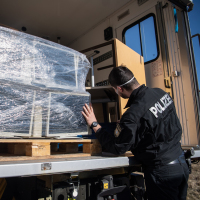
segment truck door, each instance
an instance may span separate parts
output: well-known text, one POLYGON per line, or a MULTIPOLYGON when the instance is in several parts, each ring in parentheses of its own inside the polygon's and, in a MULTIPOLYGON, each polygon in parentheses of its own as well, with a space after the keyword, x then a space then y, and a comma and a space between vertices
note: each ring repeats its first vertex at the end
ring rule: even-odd
POLYGON ((199 98, 197 94, 197 86, 195 77, 195 73, 190 54, 190 49, 188 37, 186 15, 185 11, 168 1, 151 1, 151 4, 141 5, 143 6, 135 5, 129 10, 138 15, 133 15, 132 19, 116 28, 116 32, 117 38, 144 57, 146 81, 148 87, 158 87, 170 94, 174 101, 179 118, 182 125, 183 133, 181 141, 182 145, 190 145, 190 146, 199 144, 199 98))

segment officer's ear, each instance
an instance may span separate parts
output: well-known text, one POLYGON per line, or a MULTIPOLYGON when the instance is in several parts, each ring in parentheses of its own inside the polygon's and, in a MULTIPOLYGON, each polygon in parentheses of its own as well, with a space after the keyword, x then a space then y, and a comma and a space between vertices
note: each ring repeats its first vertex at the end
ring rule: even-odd
POLYGON ((124 90, 124 88, 119 86, 117 86, 118 91, 123 92, 124 90))

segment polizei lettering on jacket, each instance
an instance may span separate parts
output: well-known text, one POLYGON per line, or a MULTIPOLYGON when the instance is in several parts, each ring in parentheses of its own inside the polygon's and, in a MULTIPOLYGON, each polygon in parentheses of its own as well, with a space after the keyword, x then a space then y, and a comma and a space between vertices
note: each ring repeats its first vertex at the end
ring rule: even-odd
POLYGON ((156 102, 155 105, 148 109, 152 112, 150 113, 153 113, 156 118, 158 118, 158 114, 164 112, 169 105, 173 102, 169 95, 167 94, 166 94, 159 100, 161 101, 156 102))

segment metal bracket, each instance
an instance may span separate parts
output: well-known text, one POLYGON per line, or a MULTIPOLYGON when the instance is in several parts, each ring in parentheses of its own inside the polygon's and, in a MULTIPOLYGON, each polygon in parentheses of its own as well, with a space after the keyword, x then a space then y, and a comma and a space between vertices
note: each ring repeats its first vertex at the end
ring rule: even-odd
POLYGON ((166 79, 164 79, 165 88, 171 89, 169 88, 171 88, 171 84, 168 78, 168 80, 166 79))
POLYGON ((78 193, 80 184, 80 181, 78 177, 79 176, 79 172, 75 173, 71 173, 70 179, 71 177, 69 184, 72 184, 73 185, 73 189, 72 193, 73 199, 76 199, 78 197, 78 193))
POLYGON ((172 73, 173 77, 178 77, 179 75, 178 71, 173 71, 172 73))

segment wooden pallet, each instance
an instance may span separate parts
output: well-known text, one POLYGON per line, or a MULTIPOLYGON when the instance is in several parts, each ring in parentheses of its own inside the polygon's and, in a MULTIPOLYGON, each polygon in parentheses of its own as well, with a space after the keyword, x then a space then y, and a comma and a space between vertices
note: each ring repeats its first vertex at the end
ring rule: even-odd
POLYGON ((0 157, 0 161, 2 160, 1 158, 4 157, 4 158, 9 155, 10 156, 18 156, 23 157, 21 156, 36 157, 49 157, 59 155, 70 155, 73 157, 75 156, 70 154, 87 155, 97 155, 101 154, 102 151, 101 146, 98 140, 92 139, 61 139, 63 140, 57 139, 4 139, 0 139, 0 157), (82 144, 82 152, 78 146, 79 144, 82 144))

